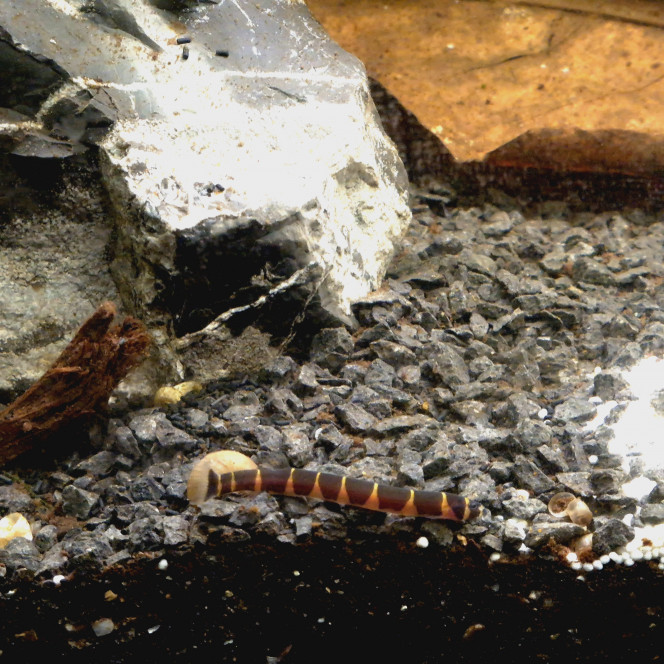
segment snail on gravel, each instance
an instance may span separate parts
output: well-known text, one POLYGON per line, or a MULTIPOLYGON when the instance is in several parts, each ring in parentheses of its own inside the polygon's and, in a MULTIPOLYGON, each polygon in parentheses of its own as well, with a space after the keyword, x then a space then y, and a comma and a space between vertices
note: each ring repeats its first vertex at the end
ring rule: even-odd
POLYGON ((593 518, 592 512, 584 501, 568 492, 559 492, 552 497, 548 504, 548 509, 550 514, 558 518, 566 516, 574 523, 581 526, 586 527, 592 522, 593 518))

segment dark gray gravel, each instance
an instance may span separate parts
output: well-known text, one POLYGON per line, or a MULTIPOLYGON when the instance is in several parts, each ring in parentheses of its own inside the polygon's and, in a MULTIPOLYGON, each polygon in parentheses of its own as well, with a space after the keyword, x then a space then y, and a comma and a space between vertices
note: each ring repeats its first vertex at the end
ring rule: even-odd
MULTIPOLYGON (((266 537, 289 543, 397 530, 431 538, 438 546, 449 546, 459 533, 491 552, 514 553, 527 548, 548 556, 551 543, 566 545, 586 531, 549 515, 545 506, 554 492, 568 490, 587 499, 596 516, 595 552, 604 554, 629 540, 631 529, 618 519, 637 510, 637 502, 618 496, 626 476, 606 446, 612 432, 605 427, 589 433, 584 428, 602 401, 627 402, 630 396, 616 370, 664 349, 664 223, 642 213, 568 214, 560 204, 527 217, 516 209, 448 207, 446 217, 435 214, 426 204, 438 196, 436 190, 413 193, 413 224, 388 272, 384 286, 354 306, 358 330, 326 329, 317 334, 306 362, 280 355, 258 375, 210 384, 202 394, 188 396, 175 407, 122 414, 94 437, 91 456, 61 459, 55 472, 21 477, 25 482, 0 487, 0 509, 20 512, 41 524, 32 543, 17 539, 0 552, 0 567, 7 575, 23 568, 41 577, 119 562, 141 552, 159 552, 169 547, 266 537), (319 469, 401 485, 457 492, 480 501, 486 509, 480 519, 462 526, 389 516, 305 500, 265 495, 233 496, 206 504, 200 512, 186 504, 186 482, 195 458, 220 448, 242 451, 264 466, 319 469)), ((657 486, 643 506, 642 522, 661 522, 664 476, 651 475, 657 486)))

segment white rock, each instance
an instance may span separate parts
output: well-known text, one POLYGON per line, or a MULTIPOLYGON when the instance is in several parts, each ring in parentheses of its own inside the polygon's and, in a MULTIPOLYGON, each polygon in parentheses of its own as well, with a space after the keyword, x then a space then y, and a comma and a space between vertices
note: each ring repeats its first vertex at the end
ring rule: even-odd
MULTIPOLYGON (((123 298, 158 334, 173 325, 179 335, 199 330, 213 319, 223 323, 245 307, 258 308, 285 289, 295 293, 295 312, 314 293, 313 305, 337 320, 347 320, 351 303, 379 286, 395 243, 410 222, 406 174, 393 145, 377 119, 363 64, 332 42, 301 1, 237 0, 230 2, 189 4, 186 10, 168 12, 148 0, 96 0, 92 14, 79 1, 3 0, 0 4, 0 23, 17 53, 37 54, 52 78, 37 120, 14 119, 14 152, 56 157, 82 150, 81 138, 99 143, 103 181, 111 195, 117 225, 114 274, 123 298), (186 61, 176 39, 186 33, 191 38, 186 61), (62 137, 54 141, 41 117, 56 124, 62 137), (113 124, 104 137, 93 124, 101 119, 113 124)), ((281 313, 279 324, 289 327, 293 313, 281 313)))

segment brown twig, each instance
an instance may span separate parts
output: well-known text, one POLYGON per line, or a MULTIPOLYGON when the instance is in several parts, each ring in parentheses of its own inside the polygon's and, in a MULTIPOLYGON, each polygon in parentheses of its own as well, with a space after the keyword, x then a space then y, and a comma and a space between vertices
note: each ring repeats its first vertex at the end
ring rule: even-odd
POLYGON ((53 365, 36 383, 0 413, 0 465, 15 458, 66 425, 72 424, 103 410, 113 389, 144 356, 150 343, 150 338, 142 323, 128 316, 119 324, 112 325, 117 311, 112 303, 106 302, 84 323, 53 365))

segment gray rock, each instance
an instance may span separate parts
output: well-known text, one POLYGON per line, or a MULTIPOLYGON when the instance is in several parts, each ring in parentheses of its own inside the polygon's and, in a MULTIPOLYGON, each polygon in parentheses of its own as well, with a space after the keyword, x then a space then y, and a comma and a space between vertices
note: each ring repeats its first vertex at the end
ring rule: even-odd
POLYGON ((449 344, 439 344, 435 349, 433 356, 430 361, 431 371, 432 375, 444 385, 453 389, 470 381, 470 376, 465 361, 458 351, 449 344))
POLYGON ((517 518, 506 519, 504 531, 504 537, 505 541, 515 543, 525 541, 527 534, 527 525, 525 521, 517 518))
POLYGON ((174 515, 163 517, 164 545, 169 546, 174 546, 186 542, 188 538, 189 525, 187 519, 181 515, 174 515))
POLYGON ((625 480, 625 473, 620 470, 610 469, 600 469, 590 473, 589 481, 594 494, 615 494, 619 492, 621 487, 625 480))
POLYGON ((525 499, 518 497, 512 497, 502 501, 502 506, 509 515, 515 518, 530 521, 534 518, 536 514, 547 512, 547 507, 541 500, 533 499, 525 499))
POLYGON ((520 450, 529 450, 541 446, 545 446, 551 442, 552 438, 552 434, 550 426, 540 420, 525 419, 518 423, 511 437, 520 450))
POLYGON ((24 489, 13 485, 9 486, 0 486, 0 510, 5 513, 19 512, 25 514, 31 514, 34 508, 33 501, 24 489))
POLYGON ((597 414, 597 409, 595 405, 586 399, 580 398, 571 398, 556 407, 554 411, 554 418, 566 422, 573 422, 582 423, 590 420, 597 414))
POLYGON ((262 375, 267 381, 275 383, 281 383, 296 375, 299 368, 294 359, 288 356, 280 356, 275 358, 263 367, 262 371, 262 375))
POLYGON ((568 522, 559 521, 555 522, 538 522, 531 525, 526 538, 525 543, 528 547, 537 548, 546 544, 550 541, 560 544, 567 544, 573 540, 585 534, 586 530, 581 526, 568 522))
POLYGON ((439 440, 430 447, 426 451, 423 455, 423 471, 425 479, 430 479, 438 476, 445 472, 450 465, 453 457, 449 441, 439 440))
POLYGON ((130 428, 121 424, 114 426, 112 422, 109 427, 113 442, 113 447, 120 453, 133 459, 137 459, 141 457, 141 452, 136 439, 133 434, 130 428))
POLYGON ((158 501, 165 493, 163 486, 158 481, 151 477, 144 477, 139 477, 131 483, 130 490, 132 498, 137 501, 158 501))
POLYGON ((186 409, 185 415, 186 421, 189 426, 195 429, 201 429, 205 428, 209 421, 209 415, 201 409, 197 408, 186 409))
POLYGON ((8 542, 4 549, 0 549, 0 563, 5 564, 8 570, 13 571, 23 568, 35 573, 40 565, 40 552, 32 542, 22 537, 17 537, 8 542))
POLYGON ((400 485, 405 485, 415 487, 421 487, 424 483, 424 475, 423 470, 419 463, 410 462, 406 462, 400 463, 397 470, 397 483, 400 485))
POLYGON ((299 394, 310 395, 315 394, 319 386, 318 380, 316 375, 316 371, 313 365, 304 364, 300 370, 298 378, 295 384, 295 388, 299 394))
POLYGON ((68 485, 62 492, 63 504, 63 512, 79 519, 87 519, 99 502, 99 496, 95 493, 90 492, 72 485, 68 485))
POLYGON ((301 517, 294 519, 295 533, 297 539, 300 540, 307 539, 311 536, 312 532, 312 528, 313 520, 310 515, 306 515, 301 517))
POLYGON ((572 274, 575 280, 605 286, 614 284, 616 280, 612 272, 602 263, 593 258, 585 256, 579 256, 574 261, 572 265, 572 274))
POLYGON ((53 525, 47 524, 39 529, 39 530, 34 537, 34 544, 41 553, 46 552, 54 546, 57 540, 57 528, 53 525))
POLYGON ((378 358, 396 368, 415 364, 416 357, 414 352, 400 344, 381 339, 374 342, 370 345, 371 350, 375 353, 378 358))
POLYGON ((548 472, 555 473, 563 473, 569 471, 569 466, 561 451, 548 446, 546 444, 542 444, 537 449, 537 456, 542 464, 542 468, 548 472))
POLYGON ((566 490, 571 492, 578 496, 589 496, 593 493, 590 481, 590 472, 577 471, 573 472, 558 473, 556 476, 559 482, 564 486, 566 490))
POLYGON ((106 558, 113 554, 113 550, 105 538, 101 537, 96 533, 81 533, 73 537, 62 541, 62 550, 66 555, 68 559, 68 566, 75 568, 91 568, 98 569, 102 567, 106 558))
POLYGON ((86 472, 96 476, 102 476, 107 474, 113 466, 117 457, 113 452, 104 450, 79 463, 75 468, 76 471, 81 472, 86 472))
POLYGON ((592 545, 593 551, 597 556, 607 554, 626 544, 634 538, 634 529, 617 519, 610 519, 603 524, 597 527, 593 535, 593 540, 592 545))
POLYGON ((322 367, 326 368, 335 373, 343 366, 352 352, 354 347, 354 342, 348 331, 343 328, 339 327, 321 330, 313 339, 311 343, 311 360, 322 367))
POLYGON ((373 433, 380 435, 387 435, 392 436, 405 433, 410 430, 423 428, 436 423, 434 419, 426 415, 404 415, 391 417, 375 423, 372 428, 373 433))
POLYGON ((518 455, 512 468, 512 472, 518 486, 532 491, 536 496, 552 489, 555 485, 533 462, 523 455, 518 455))
POLYGON ((377 420, 371 415, 359 406, 351 403, 338 406, 334 411, 342 423, 348 427, 353 433, 368 432, 374 428, 377 424, 377 420))
POLYGON ((372 362, 364 377, 365 384, 376 389, 382 387, 389 387, 393 385, 396 375, 395 369, 390 365, 380 359, 377 359, 372 362))
POLYGON ((158 549, 162 547, 164 543, 164 535, 163 522, 164 518, 160 515, 156 515, 137 519, 128 526, 129 546, 130 551, 148 551, 158 549))
POLYGON ((664 503, 660 503, 658 504, 648 504, 643 506, 639 515, 641 520, 645 524, 659 524, 664 523, 664 503))
POLYGON ((310 441, 307 432, 307 427, 302 425, 285 426, 281 430, 283 437, 283 450, 292 465, 296 467, 303 467, 313 459, 313 442, 310 441))

